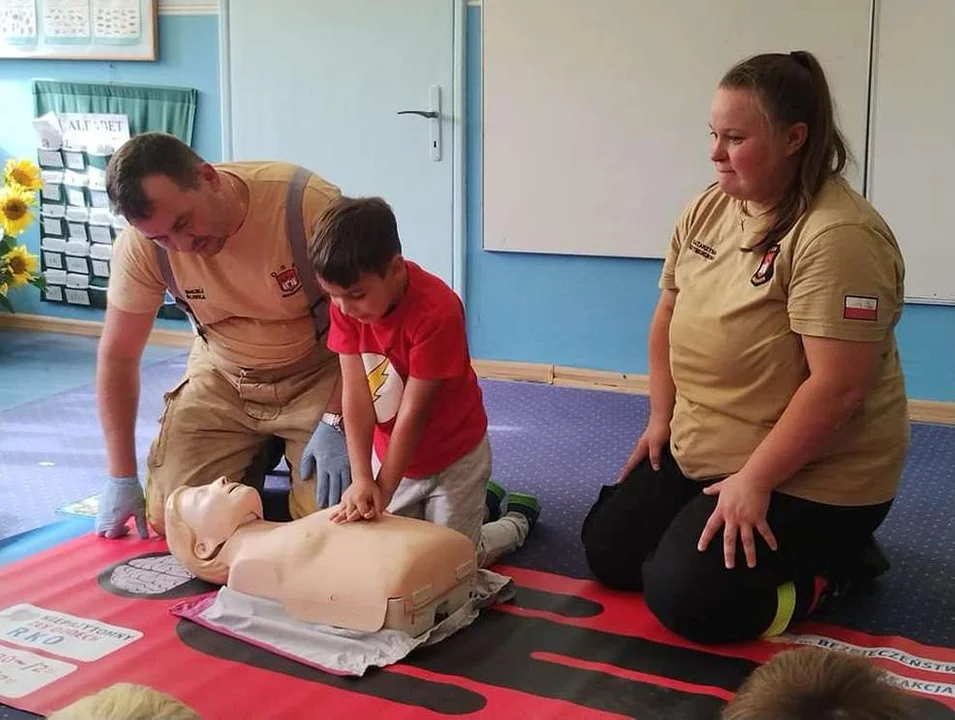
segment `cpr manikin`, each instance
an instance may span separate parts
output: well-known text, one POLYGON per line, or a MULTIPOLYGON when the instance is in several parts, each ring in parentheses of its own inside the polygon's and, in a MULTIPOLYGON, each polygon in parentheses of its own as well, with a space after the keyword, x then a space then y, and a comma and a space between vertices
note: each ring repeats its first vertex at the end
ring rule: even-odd
POLYGON ((261 498, 253 488, 221 478, 210 485, 180 487, 168 497, 165 510, 166 539, 171 553, 195 576, 249 595, 278 601, 290 616, 303 621, 368 632, 394 628, 415 636, 430 629, 441 616, 452 613, 467 602, 476 576, 476 555, 472 541, 459 532, 426 521, 386 514, 376 520, 341 524, 331 523, 334 507, 285 523, 264 522, 261 498))

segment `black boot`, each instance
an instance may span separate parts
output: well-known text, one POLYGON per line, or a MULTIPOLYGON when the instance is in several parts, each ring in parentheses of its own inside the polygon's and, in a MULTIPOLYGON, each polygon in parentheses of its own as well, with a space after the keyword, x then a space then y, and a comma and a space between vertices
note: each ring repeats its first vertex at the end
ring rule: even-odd
POLYGON ((866 585, 873 583, 876 579, 888 571, 891 566, 885 553, 873 535, 869 536, 857 555, 855 562, 848 567, 850 579, 855 582, 866 585))
POLYGON ((828 584, 825 594, 829 598, 841 597, 851 592, 872 589, 877 579, 890 569, 890 564, 886 555, 874 536, 869 536, 862 545, 858 546, 851 552, 842 553, 836 558, 824 574, 828 584))

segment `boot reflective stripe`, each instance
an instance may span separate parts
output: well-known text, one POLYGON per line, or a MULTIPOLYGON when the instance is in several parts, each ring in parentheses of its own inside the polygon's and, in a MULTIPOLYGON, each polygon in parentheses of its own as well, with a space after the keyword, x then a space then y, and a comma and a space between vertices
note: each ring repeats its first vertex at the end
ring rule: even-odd
POLYGON ((777 587, 777 608, 775 617, 769 627, 762 635, 762 637, 771 637, 779 635, 785 631, 792 619, 795 611, 796 603, 796 591, 794 582, 789 582, 777 587))

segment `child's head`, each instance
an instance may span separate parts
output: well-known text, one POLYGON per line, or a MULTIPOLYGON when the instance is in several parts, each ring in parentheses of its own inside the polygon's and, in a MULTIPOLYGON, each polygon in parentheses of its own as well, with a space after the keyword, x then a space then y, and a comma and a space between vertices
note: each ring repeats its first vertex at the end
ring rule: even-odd
POLYGON ((363 322, 370 322, 380 318, 390 310, 400 297, 403 290, 404 268, 396 220, 390 206, 380 198, 357 198, 341 197, 324 212, 314 230, 309 247, 310 260, 322 287, 345 314, 363 322))
POLYGON ((912 717, 912 698, 899 688, 889 683, 881 671, 865 658, 818 648, 803 648, 782 652, 750 675, 723 711, 722 720, 905 720, 912 717))
POLYGON ((199 715, 188 707, 169 695, 145 686, 127 683, 117 683, 92 695, 84 697, 49 716, 49 720, 200 720, 199 715))

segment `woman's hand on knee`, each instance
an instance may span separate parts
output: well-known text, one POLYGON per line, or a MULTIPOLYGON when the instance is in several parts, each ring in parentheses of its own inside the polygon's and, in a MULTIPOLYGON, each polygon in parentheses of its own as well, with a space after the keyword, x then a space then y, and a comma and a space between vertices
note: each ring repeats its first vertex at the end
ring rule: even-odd
POLYGON ((616 481, 618 483, 622 482, 638 464, 649 458, 651 466, 657 472, 660 468, 660 462, 663 450, 670 437, 670 428, 669 421, 661 418, 655 418, 652 414, 644 431, 627 460, 616 481))
POLYGON ((719 494, 717 505, 707 522, 698 543, 698 551, 705 551, 718 532, 723 527, 723 544, 725 567, 730 570, 735 564, 737 538, 741 539, 747 566, 751 568, 756 566, 756 544, 754 530, 759 533, 773 551, 777 551, 777 543, 766 519, 772 491, 752 484, 741 473, 736 473, 719 482, 704 488, 703 493, 710 495, 719 494))

